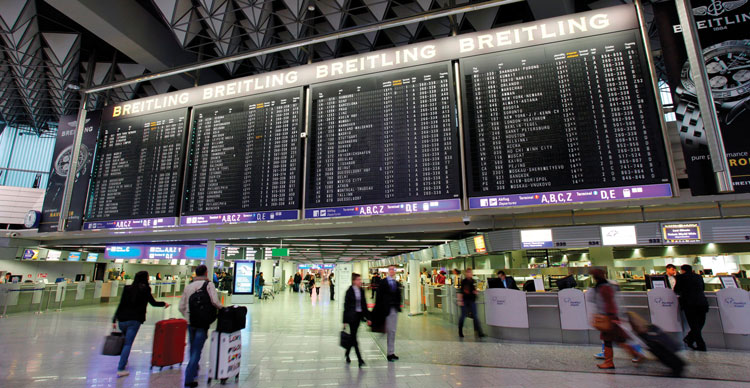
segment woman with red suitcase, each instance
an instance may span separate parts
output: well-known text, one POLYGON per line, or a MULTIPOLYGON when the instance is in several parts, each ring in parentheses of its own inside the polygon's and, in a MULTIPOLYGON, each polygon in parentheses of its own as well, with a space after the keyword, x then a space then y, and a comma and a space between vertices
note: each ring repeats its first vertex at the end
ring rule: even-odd
POLYGON ((115 313, 113 320, 113 328, 117 327, 116 322, 119 322, 119 327, 125 339, 125 342, 120 357, 117 373, 118 377, 126 376, 130 373, 125 370, 128 360, 132 345, 142 323, 145 322, 147 303, 155 307, 169 307, 168 303, 156 301, 152 296, 150 287, 148 282, 149 276, 148 271, 139 271, 135 276, 132 284, 124 288, 121 300, 115 313))

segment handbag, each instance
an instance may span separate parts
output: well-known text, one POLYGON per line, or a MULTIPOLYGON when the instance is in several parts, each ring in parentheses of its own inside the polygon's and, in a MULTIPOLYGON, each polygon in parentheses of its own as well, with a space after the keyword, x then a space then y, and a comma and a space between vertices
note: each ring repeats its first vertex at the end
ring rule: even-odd
POLYGON ((125 338, 122 332, 112 332, 110 335, 106 336, 102 350, 102 355, 116 356, 120 355, 124 346, 125 338))
POLYGON ((354 338, 351 333, 347 332, 347 325, 344 325, 344 328, 341 330, 340 335, 340 346, 344 348, 344 349, 348 349, 352 347, 354 342, 354 338))
POLYGON ((597 330, 604 332, 609 332, 612 328, 612 322, 611 318, 607 315, 603 314, 593 314, 592 321, 591 325, 597 330))

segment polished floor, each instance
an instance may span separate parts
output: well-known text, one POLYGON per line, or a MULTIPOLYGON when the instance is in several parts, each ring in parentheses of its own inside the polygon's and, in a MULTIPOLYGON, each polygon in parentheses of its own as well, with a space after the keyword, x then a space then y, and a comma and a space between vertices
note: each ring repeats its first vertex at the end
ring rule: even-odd
MULTIPOLYGON (((276 299, 250 305, 250 323, 243 333, 242 367, 239 382, 229 381, 227 386, 258 387, 417 387, 421 388, 458 387, 657 387, 661 388, 716 387, 750 387, 750 352, 711 351, 706 353, 683 353, 689 364, 684 379, 664 377, 667 370, 654 360, 635 367, 623 353, 616 353, 617 370, 599 372, 591 355, 599 350, 594 346, 574 346, 510 343, 494 340, 475 340, 467 327, 465 341, 458 340, 454 325, 434 316, 400 316, 396 353, 402 358, 399 362, 389 363, 384 358, 385 338, 362 329, 358 338, 368 366, 362 369, 344 363, 342 349, 337 346, 342 312, 337 303, 322 302, 313 304, 308 295, 281 293, 276 299)), ((182 387, 184 369, 149 370, 154 323, 159 320, 177 316, 176 299, 166 298, 173 306, 166 310, 149 307, 147 323, 140 329, 129 363, 130 376, 118 379, 115 375, 117 358, 99 355, 103 338, 110 330, 114 305, 74 308, 40 315, 18 314, 0 320, 0 387, 182 387)), ((207 353, 205 349, 199 378, 202 386, 206 385, 207 353)))

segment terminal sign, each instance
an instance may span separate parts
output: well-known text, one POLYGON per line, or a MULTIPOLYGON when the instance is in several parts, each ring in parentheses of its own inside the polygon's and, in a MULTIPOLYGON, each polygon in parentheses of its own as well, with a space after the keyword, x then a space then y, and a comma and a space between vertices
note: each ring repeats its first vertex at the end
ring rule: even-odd
POLYGON ((701 238, 700 225, 697 223, 678 223, 674 224, 662 224, 662 228, 663 238, 665 242, 674 243, 701 243, 701 238))

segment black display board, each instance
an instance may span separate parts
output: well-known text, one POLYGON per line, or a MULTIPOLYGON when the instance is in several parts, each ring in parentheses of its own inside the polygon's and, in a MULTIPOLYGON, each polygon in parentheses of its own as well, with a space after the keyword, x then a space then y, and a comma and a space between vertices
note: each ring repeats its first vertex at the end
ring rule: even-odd
MULTIPOLYGON (((77 115, 60 116, 58 124, 58 129, 49 180, 42 208, 41 218, 38 230, 40 232, 54 232, 58 230, 58 224, 64 192, 71 160, 77 126, 77 115)), ((81 230, 82 220, 86 199, 86 195, 91 175, 91 168, 98 136, 101 118, 101 111, 87 112, 79 153, 79 157, 69 208, 67 223, 65 230, 81 230)))
POLYGON ((296 209, 300 207, 299 196, 302 166, 301 160, 302 148, 301 136, 303 121, 303 91, 301 87, 287 90, 223 102, 194 108, 182 211, 183 215, 213 214, 270 210, 296 209))
POLYGON ((187 115, 187 109, 174 110, 129 118, 107 121, 103 120, 96 152, 96 161, 93 170, 86 215, 87 221, 121 220, 154 217, 175 217, 178 211, 184 152, 187 115))
MULTIPOLYGON (((306 188, 306 217, 400 213, 399 209, 406 209, 404 202, 446 199, 457 199, 460 195, 460 165, 458 133, 454 113, 454 87, 450 63, 434 64, 311 86, 312 103, 310 129, 308 136, 308 162, 306 188), (321 214, 310 209, 382 203, 396 204, 389 209, 385 207, 371 208, 332 209, 321 214)), ((436 202, 430 210, 445 210, 436 202)))
POLYGON ((482 202, 470 200, 471 208, 495 207, 581 201, 654 197, 671 195, 668 163, 648 67, 639 32, 632 30, 477 56, 460 60, 464 99, 468 192, 470 197, 510 195, 506 198, 485 198, 482 202), (537 192, 536 198, 516 195, 537 192), (604 190, 626 186, 623 190, 604 190))

